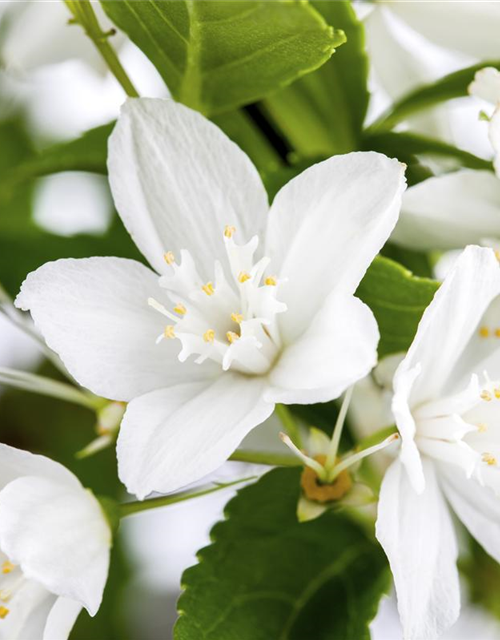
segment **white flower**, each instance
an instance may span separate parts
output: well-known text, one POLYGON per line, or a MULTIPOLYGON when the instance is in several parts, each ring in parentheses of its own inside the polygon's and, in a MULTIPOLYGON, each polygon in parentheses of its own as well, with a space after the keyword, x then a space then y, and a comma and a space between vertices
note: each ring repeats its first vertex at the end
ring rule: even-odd
POLYGON ((403 198, 402 211, 398 224, 391 238, 396 243, 413 249, 432 250, 445 250, 461 248, 468 244, 475 243, 500 249, 500 152, 500 73, 496 68, 487 67, 477 72, 474 80, 469 87, 469 93, 494 105, 495 109, 491 116, 487 116, 490 141, 495 155, 494 164, 496 175, 490 171, 463 169, 428 179, 408 189, 403 198))
POLYGON ((16 305, 31 312, 36 325, 76 379, 99 395, 129 403, 118 438, 119 475, 130 491, 142 498, 152 491, 168 492, 198 479, 223 463, 249 431, 272 414, 275 403, 314 403, 334 399, 375 365, 378 331, 372 312, 353 294, 366 269, 391 232, 397 218, 404 181, 402 164, 373 152, 334 157, 305 171, 279 191, 270 210, 262 181, 247 156, 214 125, 195 112, 170 100, 137 99, 127 102, 109 144, 109 176, 116 207, 135 242, 157 273, 135 261, 113 258, 63 260, 43 266, 26 279, 16 305))
POLYGON ((412 345, 395 373, 392 409, 402 439, 401 454, 386 473, 381 489, 376 533, 389 559, 397 590, 399 610, 405 632, 405 638, 417 640, 434 640, 457 619, 460 606, 458 576, 456 566, 457 546, 447 501, 463 523, 490 555, 500 562, 500 467, 500 383, 490 382, 488 372, 495 380, 500 380, 500 361, 497 343, 494 351, 488 336, 498 330, 484 325, 483 315, 500 292, 500 267, 491 249, 468 247, 461 255, 424 314, 412 345))
POLYGON ((61 465, 47 458, 0 444, 0 640, 65 640, 83 606, 93 616, 99 608, 108 573, 111 531, 100 505, 91 492, 84 489, 76 477, 61 465))

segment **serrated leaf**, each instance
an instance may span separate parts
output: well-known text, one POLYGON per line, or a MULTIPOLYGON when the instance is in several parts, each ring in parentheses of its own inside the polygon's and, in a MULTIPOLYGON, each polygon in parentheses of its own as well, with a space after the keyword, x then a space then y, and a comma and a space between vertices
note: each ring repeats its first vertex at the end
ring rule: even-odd
POLYGON ((347 41, 330 60, 313 73, 308 74, 288 87, 266 98, 264 105, 270 116, 274 120, 298 153, 304 156, 324 156, 351 151, 357 148, 368 104, 369 96, 367 85, 368 61, 365 50, 364 29, 362 23, 358 20, 350 2, 339 0, 324 0, 311 3, 328 23, 346 32, 347 41))
POLYGON ((179 601, 180 617, 173 632, 175 640, 362 640, 369 638, 368 624, 375 615, 379 600, 387 585, 388 574, 386 560, 378 545, 357 525, 344 516, 328 512, 316 520, 299 524, 296 517, 300 469, 275 469, 264 476, 255 484, 244 488, 226 507, 226 521, 217 524, 212 531, 212 545, 201 550, 198 555, 200 563, 185 572, 182 580, 185 591, 179 601))
POLYGON ((415 113, 430 108, 448 100, 468 95, 468 86, 473 80, 476 72, 485 67, 492 67, 500 69, 500 60, 486 61, 450 74, 429 85, 419 88, 404 97, 393 105, 375 122, 368 128, 372 132, 391 129, 396 125, 415 113))
POLYGON ((143 0, 139 2, 102 0, 102 6, 112 21, 131 38, 155 65, 176 99, 208 115, 223 112, 256 100, 323 64, 344 40, 342 32, 335 32, 307 2, 280 0, 271 2, 259 0, 143 0))
POLYGON ((431 301, 439 286, 438 282, 430 279, 417 277, 399 264, 387 258, 377 257, 370 267, 358 288, 356 295, 368 305, 372 310, 378 323, 381 336, 378 352, 380 357, 408 349, 415 335, 419 321, 425 309, 431 301))

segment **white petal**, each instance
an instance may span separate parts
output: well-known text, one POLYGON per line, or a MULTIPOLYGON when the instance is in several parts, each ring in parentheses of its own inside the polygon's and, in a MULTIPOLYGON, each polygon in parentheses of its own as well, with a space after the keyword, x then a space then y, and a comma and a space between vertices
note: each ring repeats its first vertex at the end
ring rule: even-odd
POLYGON ((497 178, 500 178, 500 107, 495 110, 495 111, 490 120, 488 132, 490 142, 493 148, 495 155, 494 162, 494 166, 497 178))
POLYGON ((457 547, 455 535, 449 513, 437 482, 433 466, 428 460, 424 460, 426 487, 422 495, 417 495, 410 484, 403 465, 397 460, 391 466, 385 476, 381 487, 376 528, 376 535, 388 557, 395 582, 398 599, 398 607, 404 630, 404 637, 413 640, 435 640, 458 619, 460 607, 459 583, 456 565, 457 547))
POLYGON ((197 480, 220 466, 230 455, 249 431, 262 422, 273 412, 274 405, 263 400, 265 380, 231 373, 226 373, 216 379, 203 383, 191 383, 153 392, 136 399, 129 404, 123 420, 118 439, 117 450, 119 473, 120 478, 130 492, 142 499, 153 491, 167 493, 197 480))
POLYGON ((9 483, 0 493, 0 547, 13 563, 20 565, 25 576, 40 583, 53 593, 76 600, 86 607, 92 616, 99 608, 108 573, 111 532, 100 505, 91 493, 81 488, 76 490, 49 479, 38 477, 23 477, 9 483))
POLYGON ((396 222, 405 185, 403 165, 380 154, 372 152, 362 152, 339 156, 335 156, 308 169, 281 189, 273 202, 268 223, 265 252, 271 259, 272 269, 289 280, 280 285, 279 299, 288 305, 288 312, 280 315, 280 324, 286 340, 291 341, 303 332, 328 295, 337 287, 345 293, 353 293, 371 262, 387 239, 396 222))
POLYGON ((78 260, 62 260, 46 264, 27 276, 15 305, 25 310, 30 310, 35 323, 49 346, 59 355, 69 371, 80 384, 105 397, 125 401, 154 389, 167 386, 186 378, 200 379, 208 368, 186 363, 182 364, 176 359, 181 346, 177 340, 165 340, 157 346, 156 339, 163 331, 165 325, 164 318, 147 304, 148 298, 162 296, 157 277, 152 271, 135 261, 116 258, 90 258, 78 260))
POLYGON ((269 382, 272 387, 266 394, 266 398, 276 402, 307 404, 326 401, 336 398, 351 385, 369 373, 377 361, 378 328, 374 317, 370 309, 358 299, 353 296, 333 293, 317 314, 309 328, 297 341, 285 349, 269 376, 269 382))
POLYGON ((81 485, 76 476, 62 465, 44 456, 38 455, 0 443, 0 491, 7 484, 16 479, 25 476, 37 476, 53 480, 70 488, 81 488, 81 485))
POLYGON ((491 172, 464 169, 428 179, 408 189, 404 195, 400 218, 391 238, 394 242, 412 249, 435 250, 445 250, 463 247, 468 244, 479 243, 486 237, 500 237, 500 180, 491 172))
POLYGON ((460 472, 456 472, 447 465, 440 465, 443 490, 454 511, 472 535, 496 561, 500 563, 500 500, 491 488, 481 485, 474 480, 465 478, 460 472))
POLYGON ((395 377, 395 387, 399 376, 419 364, 421 372, 413 385, 410 395, 410 406, 414 407, 424 402, 435 399, 447 391, 446 384, 469 340, 476 329, 481 317, 489 304, 500 292, 500 268, 492 250, 473 246, 469 246, 464 250, 424 313, 419 325, 416 336, 404 360, 398 368, 395 377))
POLYGON ((467 2, 456 2, 452 0, 436 2, 394 2, 388 0, 383 3, 393 11, 412 27, 427 38, 442 47, 453 49, 477 58, 488 59, 495 59, 498 54, 497 40, 500 29, 500 5, 494 2, 471 1, 467 2))
POLYGON ((171 100, 145 99, 133 99, 125 104, 109 143, 108 168, 111 187, 116 207, 124 223, 140 250, 158 272, 165 272, 163 253, 173 251, 177 256, 181 249, 188 249, 195 259, 203 277, 212 277, 214 259, 225 256, 223 233, 225 225, 236 226, 238 243, 246 242, 263 228, 268 210, 267 195, 255 167, 241 149, 227 138, 221 130, 200 114, 171 100))
POLYGON ((468 90, 470 94, 491 103, 495 106, 500 102, 500 73, 495 67, 487 67, 476 72, 473 82, 469 85, 468 90))
POLYGON ((43 640, 67 640, 72 629, 82 609, 81 604, 73 600, 59 596, 56 601, 50 612, 44 629, 43 640))

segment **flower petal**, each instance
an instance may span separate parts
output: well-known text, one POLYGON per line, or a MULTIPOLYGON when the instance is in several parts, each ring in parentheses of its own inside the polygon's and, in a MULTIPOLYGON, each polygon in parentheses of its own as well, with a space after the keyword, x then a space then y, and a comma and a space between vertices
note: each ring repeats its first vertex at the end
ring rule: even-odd
POLYGON ((218 378, 204 383, 191 383, 152 392, 134 400, 129 404, 123 420, 118 439, 117 450, 119 473, 120 478, 130 492, 142 499, 153 491, 167 493, 197 480, 220 466, 230 455, 249 431, 271 415, 274 405, 262 399, 266 383, 262 378, 253 378, 227 372, 218 378))
POLYGON ((20 565, 25 576, 38 582, 55 594, 76 600, 86 607, 92 616, 96 613, 100 604, 108 573, 111 532, 100 505, 92 493, 81 488, 75 490, 50 479, 26 476, 12 481, 0 493, 0 547, 13 563, 20 565))
POLYGON ((400 461, 396 460, 387 471, 381 487, 376 528, 376 535, 388 557, 395 582, 398 599, 398 607, 406 639, 434 640, 457 620, 460 608, 459 580, 456 566, 457 552, 456 539, 448 509, 440 490, 432 463, 428 460, 423 461, 426 488, 422 495, 417 495, 410 484, 405 470, 400 461))
POLYGON ((43 635, 43 640, 67 640, 72 629, 82 609, 81 603, 63 597, 58 597, 48 616, 43 635))
POLYGON ((477 97, 489 102, 495 106, 500 102, 500 73, 495 67, 486 67, 476 72, 474 79, 470 84, 468 88, 469 94, 477 97))
POLYGON ((416 366, 421 366, 421 372, 413 384, 409 398, 411 407, 447 394, 447 382, 467 344, 476 329, 481 317, 490 303, 500 293, 500 268, 492 250, 469 245, 462 253, 424 313, 418 327, 416 336, 405 358, 397 370, 394 381, 396 389, 399 377, 416 366))
POLYGON ((419 33, 440 46, 462 52, 476 58, 489 59, 495 59, 498 54, 497 40, 500 29, 500 7, 497 3, 440 1, 441 2, 394 2, 390 0, 383 0, 384 5, 388 7, 419 33))
POLYGON ((78 260, 62 260, 46 264, 27 276, 15 305, 25 310, 30 310, 35 323, 48 344, 61 358, 68 370, 80 384, 105 397, 117 400, 127 401, 136 396, 187 378, 201 379, 209 367, 177 362, 180 346, 177 340, 164 340, 157 346, 156 339, 164 328, 164 318, 147 304, 148 297, 162 296, 157 277, 152 271, 135 261, 117 258, 90 258, 78 260))
POLYGON ((224 225, 236 226, 237 234, 236 238, 247 241, 264 227, 268 206, 267 195, 257 171, 244 152, 217 127, 197 112, 171 100, 147 99, 132 99, 125 104, 109 143, 108 169, 111 188, 117 209, 126 227, 141 251, 158 273, 165 272, 164 252, 172 250, 177 256, 182 248, 189 250, 195 259, 203 277, 209 278, 213 276, 214 260, 224 258, 226 254, 223 241, 224 225))
POLYGON ((482 486, 474 480, 468 479, 459 471, 457 472, 444 463, 440 468, 442 479, 441 483, 446 497, 454 511, 472 535, 496 561, 500 563, 500 502, 498 497, 492 489, 486 486, 482 486))
POLYGON ((309 168, 282 188, 274 200, 269 217, 266 240, 266 254, 271 258, 272 269, 288 280, 280 284, 279 299, 288 305, 288 312, 280 315, 280 325, 287 341, 291 342, 304 331, 328 295, 337 287, 345 293, 352 294, 373 259, 387 239, 396 222, 405 185, 403 165, 380 154, 372 152, 359 152, 330 158, 309 168))
POLYGON ((408 189, 404 195, 400 219, 391 238, 394 242, 412 249, 433 250, 445 250, 463 247, 468 244, 481 243, 484 238, 500 237, 500 180, 491 172, 464 169, 428 179, 408 189))
POLYGON ((7 484, 16 479, 25 476, 37 476, 49 479, 71 488, 81 488, 81 485, 76 476, 62 465, 44 456, 38 455, 0 443, 0 491, 7 484))
POLYGON ((366 375, 375 365, 377 360, 378 328, 372 312, 367 306, 354 296, 335 293, 330 296, 316 316, 310 326, 298 340, 286 348, 269 375, 270 389, 266 393, 266 398, 274 402, 307 404, 331 400, 340 396, 347 388, 366 375))

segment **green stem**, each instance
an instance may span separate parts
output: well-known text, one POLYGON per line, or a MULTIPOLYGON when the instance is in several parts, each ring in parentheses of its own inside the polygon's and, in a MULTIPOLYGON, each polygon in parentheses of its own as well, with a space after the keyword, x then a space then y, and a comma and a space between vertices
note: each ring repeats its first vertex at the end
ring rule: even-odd
POLYGON ((223 483, 197 491, 191 493, 187 492, 183 492, 166 496, 162 496, 143 501, 135 501, 119 505, 119 517, 122 518, 144 511, 172 505, 178 503, 210 494, 235 485, 254 480, 257 476, 253 476, 240 479, 227 483, 223 483))
POLYGON ((230 456, 229 460, 234 461, 251 463, 272 466, 300 466, 301 462, 294 456, 284 454, 269 452, 253 451, 237 450, 230 456))
POLYGON ((286 431, 295 445, 299 448, 303 447, 302 446, 302 441, 300 432, 299 427, 292 414, 288 407, 282 404, 277 404, 275 408, 275 412, 281 421, 286 431))
POLYGON ((118 57, 108 40, 110 33, 106 33, 101 29, 94 11, 89 0, 64 0, 74 18, 74 21, 81 25, 88 36, 92 41, 105 61, 108 67, 129 97, 140 97, 137 91, 120 62, 118 57))

